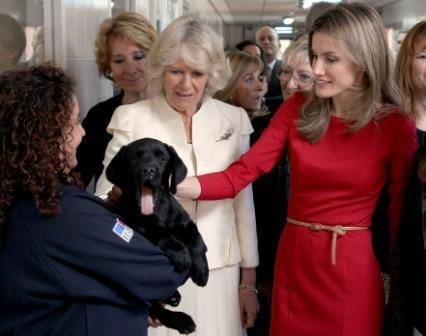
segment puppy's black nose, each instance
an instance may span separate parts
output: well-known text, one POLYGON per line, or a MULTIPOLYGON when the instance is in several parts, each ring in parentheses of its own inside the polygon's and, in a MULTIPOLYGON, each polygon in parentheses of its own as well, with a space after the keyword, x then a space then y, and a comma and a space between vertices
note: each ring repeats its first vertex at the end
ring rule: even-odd
POLYGON ((144 167, 142 170, 143 175, 146 177, 152 178, 154 176, 155 170, 153 167, 144 167))

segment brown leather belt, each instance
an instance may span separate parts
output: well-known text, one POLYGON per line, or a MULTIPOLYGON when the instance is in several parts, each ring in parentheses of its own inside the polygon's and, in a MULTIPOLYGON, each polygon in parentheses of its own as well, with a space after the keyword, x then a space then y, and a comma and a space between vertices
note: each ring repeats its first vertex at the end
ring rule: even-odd
POLYGON ((331 253, 331 264, 334 265, 336 264, 336 252, 337 238, 346 234, 347 231, 354 231, 367 230, 370 228, 368 227, 344 226, 339 225, 333 226, 329 226, 316 223, 312 223, 295 220, 291 218, 287 217, 287 222, 291 224, 299 226, 308 228, 315 232, 324 231, 328 231, 332 232, 331 253))

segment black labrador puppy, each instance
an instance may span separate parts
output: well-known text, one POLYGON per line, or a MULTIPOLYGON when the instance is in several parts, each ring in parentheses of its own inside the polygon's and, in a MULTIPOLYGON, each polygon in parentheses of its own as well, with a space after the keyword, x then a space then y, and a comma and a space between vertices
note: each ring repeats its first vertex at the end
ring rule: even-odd
MULTIPOLYGON (((142 138, 122 147, 107 167, 106 174, 108 180, 121 189, 122 195, 116 206, 116 212, 123 217, 130 226, 142 234, 154 244, 160 247, 178 272, 189 271, 190 278, 199 286, 205 286, 208 279, 207 248, 195 224, 186 212, 171 194, 176 193, 176 185, 185 179, 187 171, 186 167, 173 148, 157 140, 149 138, 142 138)), ((166 326, 177 330, 182 333, 189 333, 195 331, 195 324, 189 316, 183 313, 169 311, 162 307, 158 302, 154 302, 150 311, 150 316, 161 321, 166 326)), ((178 305, 181 296, 177 292, 165 302, 174 306, 178 305)))

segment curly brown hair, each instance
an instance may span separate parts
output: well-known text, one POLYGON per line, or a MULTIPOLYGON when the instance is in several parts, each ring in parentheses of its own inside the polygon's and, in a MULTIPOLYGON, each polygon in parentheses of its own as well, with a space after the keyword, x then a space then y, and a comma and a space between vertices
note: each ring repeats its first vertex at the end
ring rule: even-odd
POLYGON ((24 71, 3 73, 0 77, 0 177, 1 184, 0 193, 0 229, 4 226, 7 214, 15 196, 19 193, 26 193, 32 197, 39 212, 44 215, 50 215, 57 214, 61 209, 59 199, 61 192, 61 186, 65 180, 71 183, 79 184, 78 176, 73 173, 64 173, 65 163, 63 158, 67 156, 64 150, 68 130, 67 126, 71 116, 74 87, 74 82, 63 70, 50 64, 36 66, 24 71))

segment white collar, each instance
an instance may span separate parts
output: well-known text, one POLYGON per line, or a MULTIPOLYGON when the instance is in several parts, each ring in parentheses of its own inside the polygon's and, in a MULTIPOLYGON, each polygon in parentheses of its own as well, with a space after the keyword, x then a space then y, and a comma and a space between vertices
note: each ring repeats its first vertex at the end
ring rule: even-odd
POLYGON ((272 70, 275 64, 276 60, 275 58, 271 63, 267 64, 268 67, 272 70))

